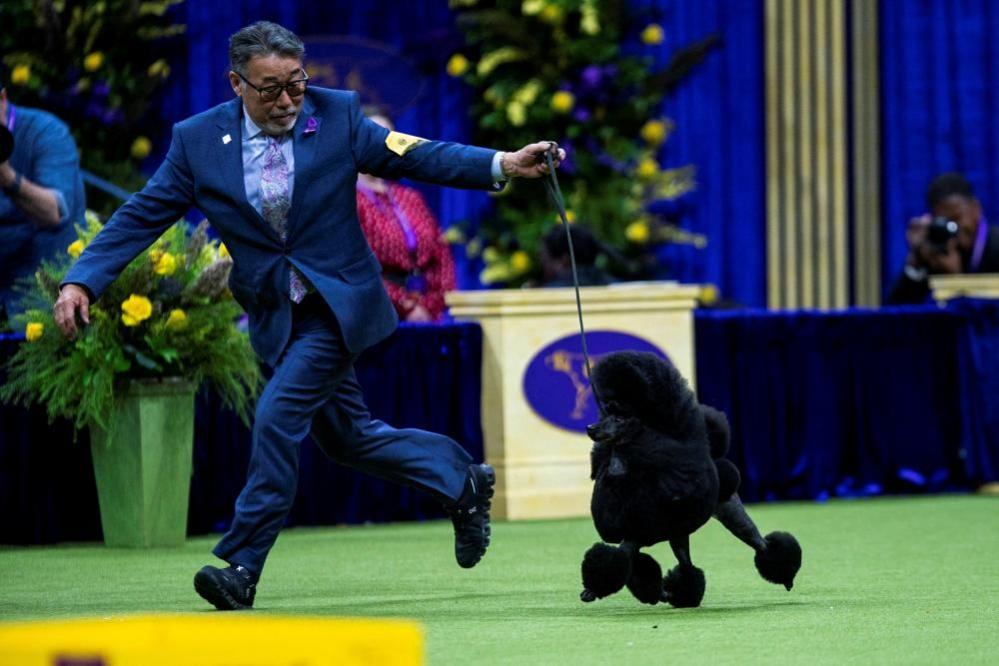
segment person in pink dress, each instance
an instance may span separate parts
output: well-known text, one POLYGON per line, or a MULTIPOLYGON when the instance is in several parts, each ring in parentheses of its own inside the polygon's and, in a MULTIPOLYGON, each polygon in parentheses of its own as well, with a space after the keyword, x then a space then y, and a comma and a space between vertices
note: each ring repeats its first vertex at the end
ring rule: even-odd
MULTIPOLYGON (((443 295, 456 287, 454 264, 450 249, 433 214, 417 189, 362 173, 357 180, 357 210, 362 229, 382 268, 383 283, 401 320, 412 322, 431 322, 441 320, 446 308, 443 295)), ((378 111, 368 111, 368 118, 391 131, 395 127, 388 117, 378 111)))

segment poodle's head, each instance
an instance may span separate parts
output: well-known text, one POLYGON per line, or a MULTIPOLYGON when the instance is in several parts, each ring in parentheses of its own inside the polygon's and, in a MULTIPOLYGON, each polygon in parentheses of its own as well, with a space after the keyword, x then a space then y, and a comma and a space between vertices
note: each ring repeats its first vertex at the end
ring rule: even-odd
POLYGON ((588 433, 595 442, 624 441, 635 435, 645 426, 676 438, 686 438, 695 427, 703 428, 703 419, 694 395, 686 381, 671 363, 649 352, 621 351, 607 355, 594 367, 591 382, 604 410, 601 420, 588 428, 588 433))

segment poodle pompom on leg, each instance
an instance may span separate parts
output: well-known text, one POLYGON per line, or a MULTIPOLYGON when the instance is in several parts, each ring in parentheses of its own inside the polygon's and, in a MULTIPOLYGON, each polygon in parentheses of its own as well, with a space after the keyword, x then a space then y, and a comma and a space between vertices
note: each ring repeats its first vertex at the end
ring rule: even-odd
POLYGON ((782 585, 788 590, 792 589, 794 579, 801 566, 802 552, 799 544, 793 535, 787 532, 776 531, 766 535, 764 548, 757 550, 755 557, 755 564, 761 576, 766 580, 773 583, 782 585))
POLYGON ((704 595, 706 584, 704 572, 692 564, 689 546, 689 535, 685 535, 670 540, 670 545, 679 564, 669 571, 662 582, 661 599, 676 607, 696 607, 700 605, 704 595))
POLYGON ((683 608, 699 607, 704 595, 706 583, 704 572, 696 566, 680 564, 669 571, 662 581, 661 599, 674 607, 683 608))
POLYGON ((632 563, 630 576, 627 582, 627 587, 634 597, 643 603, 654 605, 661 601, 662 587, 662 569, 656 560, 647 553, 635 553, 632 563))
POLYGON ((603 543, 596 543, 586 552, 582 565, 582 579, 584 588, 580 596, 582 601, 589 602, 611 595, 621 590, 625 585, 631 575, 633 548, 624 544, 619 548, 603 543))

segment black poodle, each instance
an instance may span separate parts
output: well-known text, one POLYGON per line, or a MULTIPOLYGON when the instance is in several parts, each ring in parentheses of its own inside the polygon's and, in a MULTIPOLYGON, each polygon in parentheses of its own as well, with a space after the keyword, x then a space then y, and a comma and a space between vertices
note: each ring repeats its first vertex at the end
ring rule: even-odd
POLYGON ((736 494, 741 477, 735 465, 723 458, 729 448, 729 426, 724 413, 698 403, 686 381, 672 365, 654 354, 641 352, 616 352, 605 357, 593 370, 592 384, 604 410, 600 421, 587 429, 594 444, 591 455, 593 490, 590 510, 598 533, 605 542, 591 546, 582 563, 583 590, 580 598, 587 602, 616 593, 626 585, 636 598, 651 605, 663 600, 677 607, 698 607, 705 590, 704 572, 691 563, 688 538, 713 515, 731 532, 755 550, 755 564, 761 576, 790 590, 801 563, 801 549, 795 538, 787 532, 775 532, 762 537, 736 494), (679 564, 663 577, 658 562, 639 549, 668 540, 679 564))

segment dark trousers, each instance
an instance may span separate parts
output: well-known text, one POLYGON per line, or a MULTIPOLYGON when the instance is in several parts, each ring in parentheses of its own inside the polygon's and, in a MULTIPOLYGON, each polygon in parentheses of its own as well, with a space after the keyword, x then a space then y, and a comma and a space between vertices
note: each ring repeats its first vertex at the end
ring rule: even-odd
POLYGON ((237 500, 233 524, 213 550, 215 556, 259 574, 295 499, 300 443, 310 434, 329 458, 373 475, 427 491, 447 504, 460 498, 472 458, 456 442, 445 436, 416 429, 397 429, 371 418, 353 371, 354 356, 345 347, 336 318, 319 296, 312 294, 294 308, 292 337, 257 403, 247 483, 237 500))

